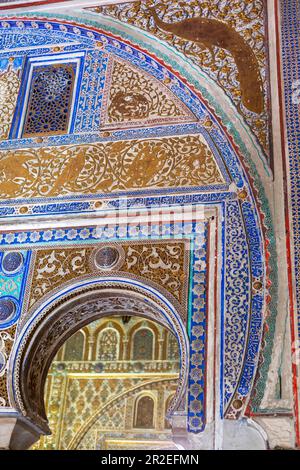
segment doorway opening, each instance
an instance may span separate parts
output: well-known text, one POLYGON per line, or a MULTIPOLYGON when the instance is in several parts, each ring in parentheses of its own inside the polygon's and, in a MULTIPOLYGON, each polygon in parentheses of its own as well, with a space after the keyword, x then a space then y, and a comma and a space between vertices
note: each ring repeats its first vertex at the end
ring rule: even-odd
POLYGON ((54 358, 48 372, 44 394, 46 411, 52 435, 42 437, 31 449, 46 450, 83 449, 81 450, 137 450, 176 449, 172 436, 171 424, 168 418, 168 410, 176 393, 180 371, 180 354, 178 342, 173 333, 159 323, 137 316, 107 316, 87 324, 71 336, 61 347, 54 358))

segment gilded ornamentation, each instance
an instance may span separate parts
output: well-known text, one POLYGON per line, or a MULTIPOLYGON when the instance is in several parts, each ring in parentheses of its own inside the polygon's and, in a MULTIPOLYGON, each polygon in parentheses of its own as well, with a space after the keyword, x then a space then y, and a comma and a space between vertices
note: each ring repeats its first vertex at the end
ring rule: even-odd
MULTIPOLYGON (((154 129, 149 130, 149 125, 142 129, 124 132, 102 135, 102 138, 123 139, 123 142, 110 142, 99 144, 79 145, 78 141, 86 143, 91 138, 82 134, 44 139, 45 145, 53 145, 47 148, 15 151, 11 150, 3 155, 2 162, 0 154, 0 188, 5 197, 21 197, 25 195, 29 197, 39 197, 33 204, 43 204, 41 200, 44 196, 54 197, 60 195, 89 192, 103 191, 109 194, 113 191, 149 188, 154 189, 168 187, 176 182, 180 190, 173 197, 168 194, 172 191, 160 190, 148 197, 144 197, 139 194, 135 198, 132 194, 127 201, 128 207, 133 211, 145 204, 149 207, 157 208, 161 202, 167 210, 176 205, 181 205, 185 203, 209 207, 209 211, 204 213, 205 217, 215 210, 214 202, 225 208, 228 200, 235 197, 235 189, 245 187, 249 189, 246 203, 241 203, 242 211, 241 215, 244 219, 245 225, 238 220, 239 227, 227 223, 227 213, 216 210, 215 223, 223 222, 225 235, 216 242, 218 250, 222 248, 222 265, 218 264, 214 270, 221 287, 219 293, 224 301, 224 324, 228 315, 227 306, 235 308, 234 297, 245 298, 242 288, 247 289, 248 285, 245 281, 242 286, 236 285, 236 271, 234 267, 235 257, 244 256, 245 264, 249 257, 251 266, 257 271, 257 266, 268 269, 264 263, 268 259, 263 250, 269 240, 264 240, 259 221, 260 209, 259 201, 255 205, 253 193, 246 181, 246 174, 239 165, 237 156, 234 152, 233 146, 230 148, 230 138, 226 140, 225 133, 221 135, 221 124, 218 128, 217 120, 211 112, 210 119, 201 118, 201 123, 206 121, 207 129, 211 129, 212 135, 226 162, 228 170, 236 184, 232 184, 229 192, 224 193, 216 191, 212 192, 211 188, 205 187, 206 191, 199 191, 194 190, 192 194, 186 194, 181 184, 195 180, 195 187, 202 182, 210 181, 214 184, 222 179, 212 155, 208 155, 206 143, 199 137, 179 137, 176 130, 172 131, 176 137, 167 138, 157 137, 161 135, 154 129), (226 232, 227 226, 231 230, 239 233, 240 225, 243 229, 243 237, 238 236, 234 239, 232 249, 224 245, 227 237, 226 232), (214 178, 205 173, 209 167, 208 162, 211 157, 213 163, 212 166, 218 175, 214 178), (231 252, 228 261, 232 266, 227 266, 227 248, 231 252), (225 294, 229 285, 230 298, 225 299, 225 294), (244 238, 246 238, 247 251, 243 250, 244 238), (168 150, 168 145, 177 151, 172 152, 168 150), (73 146, 65 147, 67 143, 74 142, 73 146), (34 163, 37 155, 39 156, 38 164, 34 163), (65 145, 61 148, 54 148, 55 145, 65 145), (152 173, 151 165, 153 165, 156 172, 152 173), (237 240, 243 242, 238 248, 237 240), (125 139, 136 139, 131 141, 124 142, 125 139), (195 153, 197 158, 191 159, 195 153), (232 281, 231 272, 235 276, 232 281), (43 166, 39 163, 43 159, 43 166), (223 276, 219 281, 219 274, 223 276), (133 174, 138 174, 134 179, 133 174), (190 144, 195 142, 195 146, 190 144), (5 189, 9 190, 7 194, 5 189)), ((157 238, 167 238, 169 228, 180 236, 186 233, 191 239, 193 254, 193 266, 195 275, 190 277, 190 290, 191 300, 189 304, 191 341, 191 365, 189 383, 190 387, 189 392, 191 397, 190 404, 190 416, 194 413, 190 428, 197 433, 204 424, 205 419, 206 343, 206 314, 209 317, 212 297, 206 304, 206 292, 213 289, 213 284, 205 285, 206 270, 200 268, 207 248, 208 253, 215 246, 210 244, 202 248, 204 252, 202 257, 200 250, 200 239, 202 235, 202 228, 201 223, 192 224, 184 222, 179 229, 179 224, 171 224, 163 223, 156 227, 151 221, 151 229, 157 238)), ((29 409, 29 416, 33 416, 38 407, 34 401, 31 409, 28 403, 21 401, 27 399, 26 390, 27 383, 24 384, 23 395, 21 396, 20 387, 23 387, 24 377, 28 378, 28 382, 31 388, 30 392, 31 396, 36 397, 41 395, 41 388, 39 388, 40 373, 42 368, 46 371, 46 366, 39 361, 48 354, 50 359, 51 352, 62 338, 69 327, 71 332, 77 327, 78 323, 90 320, 89 314, 94 315, 100 313, 87 308, 83 311, 71 311, 69 316, 64 318, 64 322, 59 323, 58 314, 55 318, 56 310, 61 313, 60 307, 65 299, 64 309, 68 308, 71 302, 76 303, 81 295, 80 287, 74 296, 68 292, 63 300, 60 298, 55 305, 48 308, 33 320, 33 326, 21 337, 20 349, 16 349, 16 377, 13 377, 16 392, 16 403, 22 411, 29 409), (35 361, 32 374, 29 370, 32 356, 35 361), (49 315, 49 319, 44 330, 43 320, 49 315), (30 348, 34 342, 33 335, 38 343, 35 350, 35 345, 30 348), (36 382, 39 389, 36 395, 34 389, 36 382), (49 332, 48 343, 45 338, 49 332), (53 328, 50 320, 55 324, 53 328), (41 324, 41 330, 38 329, 41 324)), ((102 236, 98 238, 94 235, 94 227, 80 228, 76 227, 57 230, 52 227, 45 231, 41 229, 28 230, 3 234, 2 246, 33 246, 34 254, 38 251, 34 245, 35 241, 38 246, 50 246, 52 250, 55 245, 61 242, 60 249, 63 250, 65 246, 71 246, 76 244, 77 250, 85 249, 83 244, 94 243, 93 247, 101 245, 98 240, 122 238, 130 239, 135 237, 144 238, 144 225, 137 234, 135 225, 122 232, 123 226, 110 226, 108 231, 101 222, 99 232, 102 236)), ((261 337, 261 327, 251 328, 248 338, 245 331, 241 331, 240 339, 235 334, 236 313, 233 309, 232 316, 226 325, 230 330, 228 335, 224 328, 223 340, 244 342, 244 350, 240 346, 232 348, 236 353, 238 349, 238 356, 254 358, 250 368, 245 369, 246 380, 251 381, 256 370, 254 362, 258 354, 257 346, 261 337)), ((79 283, 91 283, 91 279, 85 279, 90 275, 96 277, 95 271, 84 273, 85 264, 74 267, 71 262, 70 266, 63 266, 64 271, 61 277, 62 282, 58 284, 58 280, 54 275, 57 291, 66 280, 70 281, 70 276, 74 269, 79 283), (79 272, 82 268, 83 274, 78 275, 77 268, 79 272)), ((244 132, 235 132, 235 123, 234 118, 231 122, 229 132, 236 144, 240 146, 241 153, 247 158, 247 150, 250 150, 250 159, 252 154, 250 145, 248 146, 248 136, 243 143, 244 132)), ((67 198, 57 201, 50 199, 48 212, 44 209, 37 209, 37 215, 46 213, 54 215, 59 213, 63 214, 64 209, 58 209, 64 205, 67 198)), ((184 84, 184 80, 179 79, 178 84, 173 89, 177 87, 179 95, 181 88, 187 101, 189 95, 191 102, 191 108, 196 110, 197 106, 202 109, 202 104, 192 97, 195 93, 191 89, 189 93, 184 84)), ((265 300, 263 296, 262 300, 251 306, 257 308, 252 317, 262 322, 265 300)), ((146 113, 145 108, 146 104, 144 99, 139 98, 133 103, 133 107, 142 117, 146 113)), ((84 205, 87 198, 74 197, 74 205, 78 213, 82 208, 88 212, 90 206, 84 205)), ((108 308, 122 308, 122 315, 128 315, 129 302, 119 303, 111 301, 108 308)), ((39 278, 40 286, 36 296, 48 296, 50 287, 39 278)), ((130 54, 137 57, 137 50, 128 45, 129 53, 125 54, 126 45, 120 44, 120 54, 128 58, 130 54)), ((243 362, 236 358, 235 370, 229 374, 229 379, 238 377, 243 362)), ((120 208, 119 201, 108 196, 103 207, 120 208)), ((179 133, 183 131, 193 133, 197 126, 175 126, 179 133)), ((153 67, 148 62, 149 70, 166 70, 153 58, 153 67)), ((123 103, 119 108, 122 113, 130 117, 131 110, 123 103)), ((33 217, 35 205, 22 201, 22 204, 28 204, 28 215, 33 217)), ((212 98, 211 107, 216 109, 216 115, 221 110, 224 103, 220 102, 220 109, 212 98)), ((10 149, 20 144, 30 146, 28 143, 13 141, 9 143, 10 149)), ((119 44, 116 39, 114 43, 109 39, 109 47, 115 51, 119 44)), ((159 308, 153 312, 146 312, 153 317, 163 310, 160 303, 159 308)), ((41 263, 41 271, 49 272, 50 267, 43 261, 46 266, 41 263)), ((5 209, 9 209, 14 202, 3 204, 3 214, 5 209)), ((191 75, 183 74, 190 83, 194 83, 191 75)), ((144 312, 145 305, 135 305, 135 312, 142 308, 144 312)), ((167 279, 172 283, 172 272, 167 272, 167 279)), ((170 314, 170 324, 178 316, 174 313, 172 318, 170 314)), ((144 271, 149 277, 154 275, 152 271, 144 271)), ((223 124, 230 124, 224 114, 223 124)), ((87 288, 83 295, 89 296, 91 292, 87 288)), ((61 260, 55 260, 53 264, 62 265, 61 260)), ((185 329, 181 329, 181 339, 185 334, 185 329)), ((266 210, 266 201, 264 200, 262 210, 266 210)), ((212 235, 210 239, 214 240, 214 232, 208 232, 212 235)), ((163 17, 162 12, 158 10, 159 18, 163 17)), ((260 191, 260 198, 264 197, 264 192, 260 191)), ((104 278, 100 275, 98 280, 102 282, 104 278)), ((215 251, 215 260, 220 259, 215 251)), ((218 227, 218 234, 221 235, 222 230, 218 227)), ((228 389, 230 394, 235 385, 228 389)), ((163 133, 165 129, 161 127, 159 132, 163 133)), ((262 189, 255 182, 254 187, 262 189)), ((96 308, 103 307, 103 301, 101 298, 101 305, 96 308)), ((142 67, 147 68, 147 60, 142 67)), ((219 307, 218 296, 215 303, 219 307)), ((144 295, 144 292, 138 291, 139 295, 144 295)), ((76 28, 79 32, 85 29, 76 28)), ((130 100, 135 97, 129 94, 130 100)), ((148 58, 145 51, 143 57, 148 58)), ((131 279, 137 280, 133 274, 131 279)), ((214 276, 208 276, 209 281, 214 276)), ((128 274, 122 276, 130 278, 128 274)), ((24 305, 25 312, 28 305, 24 305)), ((236 122, 241 119, 237 116, 236 122)), ((161 272, 166 275, 165 269, 161 272)), ((169 20, 162 18, 164 22, 169 20)), ((42 278, 47 275, 44 272, 42 278)), ((109 289, 111 287, 106 280, 109 289)), ((147 284, 151 285, 150 279, 147 284)), ((169 76, 173 77, 171 71, 169 76)), ((184 366, 187 367, 188 360, 184 366)), ((264 296, 265 289, 262 290, 264 296)))
POLYGON ((91 194, 99 192, 107 193, 129 190, 182 187, 195 187, 220 184, 224 182, 212 152, 200 136, 183 136, 158 139, 124 141, 83 145, 57 148, 57 147, 0 152, 0 198, 5 199, 15 197, 50 197, 78 193, 91 194))
POLYGON ((135 434, 149 442, 149 446, 153 445, 152 439, 164 436, 171 438, 171 431, 165 420, 166 412, 170 403, 176 392, 179 370, 179 350, 172 361, 169 361, 166 354, 167 332, 163 327, 139 317, 132 318, 125 328, 121 317, 109 317, 93 322, 69 338, 56 355, 48 373, 45 389, 45 404, 51 432, 51 436, 43 436, 33 449, 102 449, 102 441, 107 442, 117 432, 121 441, 131 439, 131 435, 135 434), (118 332, 112 328, 112 324, 120 327, 119 340, 124 344, 128 336, 134 333, 143 321, 151 331, 157 331, 152 339, 154 356, 143 361, 144 367, 137 371, 133 367, 137 363, 129 359, 130 343, 126 345, 127 352, 118 358, 116 350, 115 338, 103 338, 103 333, 118 332), (138 409, 143 399, 152 398, 155 402, 149 429, 135 425, 145 414, 139 416, 138 409), (99 344, 100 348, 96 348, 83 359, 82 343, 72 340, 78 334, 85 335, 89 343, 99 344), (66 357, 66 349, 71 350, 71 354, 66 357), (99 361, 104 366, 98 371, 99 361), (107 345, 112 353, 107 354, 107 345), (158 348, 163 340, 163 348, 158 348), (121 373, 127 371, 125 378, 121 373), (105 352, 99 358, 100 351, 105 352))
POLYGON ((68 448, 71 441, 75 436, 76 432, 80 431, 80 428, 85 425, 89 417, 91 418, 96 409, 104 406, 106 402, 111 400, 129 388, 129 389, 142 382, 141 378, 134 379, 130 377, 126 380, 118 378, 107 379, 95 378, 91 377, 87 380, 79 377, 70 381, 67 395, 66 410, 66 417, 68 424, 63 435, 62 444, 63 448, 68 448))
POLYGON ((110 127, 119 127, 121 123, 131 124, 136 125, 136 122, 155 120, 156 123, 169 122, 167 123, 190 121, 195 121, 195 117, 191 113, 176 96, 171 93, 170 90, 152 77, 139 69, 128 63, 114 60, 112 67, 112 75, 108 84, 108 103, 103 108, 107 115, 101 119, 110 127))
POLYGON ((143 244, 138 244, 134 246, 130 245, 124 246, 126 255, 125 264, 126 269, 132 273, 149 279, 164 287, 170 292, 182 303, 183 286, 188 275, 183 269, 185 262, 185 256, 186 248, 183 242, 172 242, 170 243, 145 245, 143 244))
MULTIPOLYGON (((175 380, 166 379, 159 382, 155 381, 151 382, 145 382, 124 393, 121 399, 112 400, 103 410, 103 416, 98 411, 98 415, 94 418, 90 428, 86 427, 82 429, 78 436, 75 437, 74 443, 80 442, 77 446, 77 448, 81 447, 85 444, 83 442, 90 433, 96 432, 98 442, 97 448, 99 448, 99 438, 109 439, 109 437, 114 437, 118 439, 118 433, 120 440, 131 438, 131 436, 135 433, 137 438, 143 436, 147 442, 152 437, 149 429, 143 432, 132 429, 133 419, 133 406, 137 401, 142 390, 150 390, 157 394, 159 388, 162 387, 166 390, 177 385, 175 380), (119 421, 118 419, 119 415, 123 412, 126 411, 125 424, 124 421, 124 414, 119 421), (107 423, 112 423, 110 428, 107 423), (126 433, 124 433, 124 428, 126 429, 126 433), (117 409, 120 410, 118 414, 117 409), (79 441, 80 436, 82 440, 79 441), (115 436, 112 435, 116 432, 115 436)), ((157 421, 158 415, 162 411, 160 406, 155 417, 157 421)), ((157 430, 152 430, 153 438, 155 435, 157 430)), ((130 441, 128 443, 130 446, 130 441)))
POLYGON ((14 111, 20 86, 20 80, 19 73, 10 67, 7 71, 0 73, 0 139, 7 139, 9 135, 11 123, 13 118, 14 111))
POLYGON ((226 281, 227 279, 225 298, 225 332, 224 369, 225 373, 224 380, 224 404, 227 408, 229 399, 233 396, 239 378, 240 370, 240 365, 243 361, 244 343, 246 336, 244 332, 247 331, 249 318, 249 306, 251 298, 250 279, 247 240, 244 233, 242 224, 240 220, 240 209, 238 203, 231 203, 227 208, 227 256, 226 281))
MULTIPOLYGON (((184 241, 156 242, 154 241, 150 244, 141 243, 127 244, 122 245, 124 252, 124 263, 121 270, 150 280, 163 287, 172 294, 175 298, 181 302, 185 301, 185 285, 188 275, 184 272, 187 261, 188 252, 184 241)), ((43 296, 60 285, 84 275, 93 273, 96 269, 90 261, 94 254, 94 246, 89 247, 40 249, 36 251, 35 263, 32 278, 32 283, 29 306, 31 306, 43 296)))
POLYGON ((119 432, 119 439, 131 437, 127 434, 134 431, 132 430, 134 408, 130 414, 126 413, 129 399, 135 401, 141 392, 147 390, 156 390, 162 387, 166 390, 176 390, 176 380, 168 378, 163 379, 163 372, 159 373, 155 379, 145 378, 140 377, 136 374, 125 379, 112 376, 108 377, 102 377, 95 374, 85 378, 79 374, 68 376, 56 372, 53 368, 48 374, 47 413, 52 432, 51 436, 44 437, 35 445, 34 449, 70 449, 97 450, 100 437, 108 437, 112 433, 119 432), (63 394, 66 400, 60 399, 63 394), (160 375, 160 380, 157 379, 160 375))
MULTIPOLYGON (((153 380, 136 380, 131 386, 130 379, 124 380, 124 391, 119 398, 113 398, 105 405, 97 411, 89 422, 84 425, 73 439, 68 448, 71 449, 85 449, 87 440, 91 442, 90 435, 94 435, 93 442, 97 449, 106 449, 105 442, 100 442, 114 438, 114 445, 119 444, 117 440, 138 439, 144 438, 148 449, 153 448, 153 440, 157 439, 156 429, 141 432, 133 429, 134 415, 135 406, 141 393, 146 394, 148 390, 155 394, 172 391, 176 391, 176 379, 168 378, 163 378, 164 373, 162 371, 158 374, 161 378, 153 380)), ((159 404, 158 400, 156 404, 155 421, 156 427, 158 427, 160 415, 165 417, 164 398, 159 404)), ((159 431, 164 431, 166 438, 170 437, 170 431, 163 428, 159 431)), ((129 440, 126 447, 132 449, 133 443, 129 440)), ((159 437, 162 438, 162 432, 159 437)))
POLYGON ((265 0, 259 0, 255 2, 228 0, 224 1, 216 0, 207 1, 197 0, 190 0, 161 2, 161 0, 146 0, 137 2, 91 8, 93 11, 117 18, 121 21, 134 25, 142 29, 149 31, 159 38, 169 43, 206 71, 224 90, 230 97, 257 136, 264 149, 269 153, 267 59, 267 53, 265 43, 265 0), (241 56, 239 47, 243 52, 241 56))

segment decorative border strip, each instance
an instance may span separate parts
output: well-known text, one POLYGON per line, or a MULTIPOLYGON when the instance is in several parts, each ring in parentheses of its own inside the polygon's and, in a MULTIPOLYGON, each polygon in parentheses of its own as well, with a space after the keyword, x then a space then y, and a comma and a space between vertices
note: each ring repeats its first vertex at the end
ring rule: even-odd
POLYGON ((300 119, 300 104, 297 93, 300 81, 300 56, 299 33, 300 9, 298 0, 280 1, 274 0, 276 19, 276 34, 278 54, 277 58, 278 70, 278 82, 281 111, 280 115, 281 123, 283 165, 285 177, 285 208, 287 239, 286 245, 287 249, 290 308, 292 346, 291 350, 293 361, 292 365, 296 438, 296 445, 300 447, 300 416, 299 401, 300 397, 299 382, 299 367, 294 360, 298 355, 297 351, 300 339, 300 256, 300 235, 299 230, 300 208, 299 165, 300 119), (287 175, 290 185, 289 192, 287 184, 287 175), (287 142, 285 136, 285 126, 287 134, 287 142), (288 154, 285 148, 288 144, 288 154))
POLYGON ((205 408, 206 396, 205 392, 206 388, 207 338, 208 310, 207 302, 208 268, 208 254, 207 249, 209 245, 208 239, 209 235, 209 229, 207 225, 205 228, 205 242, 200 245, 198 237, 194 239, 193 268, 198 270, 198 276, 193 281, 191 288, 191 300, 192 304, 190 338, 190 354, 189 377, 188 423, 188 432, 198 433, 204 431, 206 419, 206 412, 205 408))
POLYGON ((79 197, 83 202, 78 202, 74 201, 70 202, 63 202, 63 198, 58 198, 52 202, 44 203, 44 202, 32 204, 32 200, 25 200, 23 206, 19 207, 0 207, 0 217, 6 220, 10 217, 13 218, 17 216, 23 220, 35 216, 84 213, 99 214, 108 210, 115 209, 125 209, 159 207, 181 204, 183 206, 187 204, 208 203, 215 203, 236 198, 236 194, 231 192, 226 192, 222 193, 187 194, 157 196, 125 197, 109 200, 101 200, 93 198, 92 201, 83 201, 90 198, 90 196, 85 197, 79 197))

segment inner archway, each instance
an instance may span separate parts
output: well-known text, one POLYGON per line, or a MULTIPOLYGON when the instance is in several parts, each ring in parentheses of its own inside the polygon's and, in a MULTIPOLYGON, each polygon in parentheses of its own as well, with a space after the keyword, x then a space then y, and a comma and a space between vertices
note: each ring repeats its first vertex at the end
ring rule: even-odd
POLYGON ((48 436, 44 436, 33 446, 33 450, 61 450, 66 449, 101 450, 140 449, 164 448, 173 449, 172 432, 167 418, 170 405, 176 391, 180 372, 180 358, 178 342, 173 334, 159 323, 135 316, 111 316, 94 321, 72 335, 59 350, 54 359, 48 373, 45 388, 45 398, 46 412, 52 434, 48 436), (133 360, 131 353, 132 341, 136 332, 146 331, 152 334, 142 335, 143 341, 140 346, 143 360, 133 360), (174 337, 174 349, 172 359, 168 358, 167 344, 174 337))

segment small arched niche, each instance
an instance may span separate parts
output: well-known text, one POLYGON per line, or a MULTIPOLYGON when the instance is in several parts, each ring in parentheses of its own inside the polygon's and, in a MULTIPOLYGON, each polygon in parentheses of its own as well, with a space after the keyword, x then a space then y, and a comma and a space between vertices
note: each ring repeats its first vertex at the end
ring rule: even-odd
POLYGON ((64 351, 62 352, 64 361, 82 361, 84 357, 84 350, 85 336, 84 332, 80 330, 70 337, 66 342, 64 346, 64 351))
POLYGON ((155 344, 155 335, 152 329, 148 327, 142 327, 134 332, 132 342, 133 342, 132 347, 132 360, 151 360, 154 358, 155 344))
POLYGON ((96 356, 97 360, 102 361, 115 361, 119 360, 120 350, 120 334, 117 329, 112 326, 107 326, 102 329, 98 335, 97 340, 97 352, 96 356))
POLYGON ((155 426, 155 402, 153 397, 149 394, 145 394, 137 398, 135 405, 134 424, 134 428, 143 429, 153 429, 155 426))

